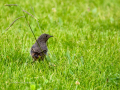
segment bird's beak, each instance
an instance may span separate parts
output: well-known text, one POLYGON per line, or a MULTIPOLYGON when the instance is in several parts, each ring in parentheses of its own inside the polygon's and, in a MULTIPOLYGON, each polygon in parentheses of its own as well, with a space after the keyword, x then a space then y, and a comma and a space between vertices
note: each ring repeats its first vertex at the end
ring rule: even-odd
POLYGON ((52 37, 54 36, 49 36, 52 37))

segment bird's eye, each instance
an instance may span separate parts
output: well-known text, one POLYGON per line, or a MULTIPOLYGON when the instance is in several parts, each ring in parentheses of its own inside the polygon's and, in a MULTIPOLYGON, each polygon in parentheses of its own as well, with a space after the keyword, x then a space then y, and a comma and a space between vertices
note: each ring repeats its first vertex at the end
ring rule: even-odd
POLYGON ((47 35, 46 36, 47 38, 47 35))

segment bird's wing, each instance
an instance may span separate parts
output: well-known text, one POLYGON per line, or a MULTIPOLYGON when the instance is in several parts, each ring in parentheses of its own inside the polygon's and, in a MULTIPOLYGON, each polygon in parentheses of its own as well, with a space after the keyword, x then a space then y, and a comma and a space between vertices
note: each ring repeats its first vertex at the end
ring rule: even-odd
POLYGON ((35 50, 35 48, 31 48, 31 52, 30 52, 32 56, 34 59, 34 60, 41 59, 43 60, 46 54, 47 54, 47 50, 42 50, 44 51, 39 52, 39 50, 35 50))
POLYGON ((32 56, 35 60, 38 59, 42 59, 43 60, 47 52, 45 49, 44 51, 39 53, 35 52, 32 52, 32 56))
POLYGON ((47 50, 44 50, 38 54, 41 56, 45 56, 47 54, 47 50))
POLYGON ((36 46, 33 45, 31 49, 32 52, 41 53, 47 54, 45 53, 47 53, 47 49, 43 49, 41 48, 40 50, 40 47, 36 46), (42 49, 42 50, 41 51, 41 49, 42 49))

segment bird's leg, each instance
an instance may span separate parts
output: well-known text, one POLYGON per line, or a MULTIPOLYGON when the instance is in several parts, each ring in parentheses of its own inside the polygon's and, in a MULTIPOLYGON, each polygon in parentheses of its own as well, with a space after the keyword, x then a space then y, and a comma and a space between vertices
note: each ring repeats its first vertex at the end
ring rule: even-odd
POLYGON ((31 62, 32 65, 35 61, 34 59, 33 62, 31 62))
POLYGON ((36 60, 34 57, 33 62, 30 62, 33 64, 36 60))
POLYGON ((38 59, 39 63, 42 57, 39 55, 38 56, 39 58, 38 59))

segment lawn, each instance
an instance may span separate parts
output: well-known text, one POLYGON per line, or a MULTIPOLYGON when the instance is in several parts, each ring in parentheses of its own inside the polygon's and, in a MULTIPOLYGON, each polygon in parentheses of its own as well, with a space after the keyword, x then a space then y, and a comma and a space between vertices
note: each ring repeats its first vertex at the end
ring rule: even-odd
POLYGON ((3 90, 48 90, 102 90, 100 89, 107 90, 120 90, 120 0, 31 0, 33 1, 25 0, 19 0, 21 1, 13 0, 0 0, 0 23, 1 21, 0 28, 0 89, 3 90), (36 62, 33 64, 30 64, 33 60, 30 55, 30 50, 31 46, 35 43, 35 39, 31 31, 30 26, 37 39, 41 34, 45 33, 55 36, 48 40, 47 44, 48 48, 48 54, 45 60, 40 62, 36 62), (5 6, 5 4, 17 4, 17 6, 5 6), (6 30, 14 20, 17 21, 7 30, 6 30), (27 16, 21 18, 17 20, 20 16, 27 16), (23 12, 24 9, 27 12, 23 12))

